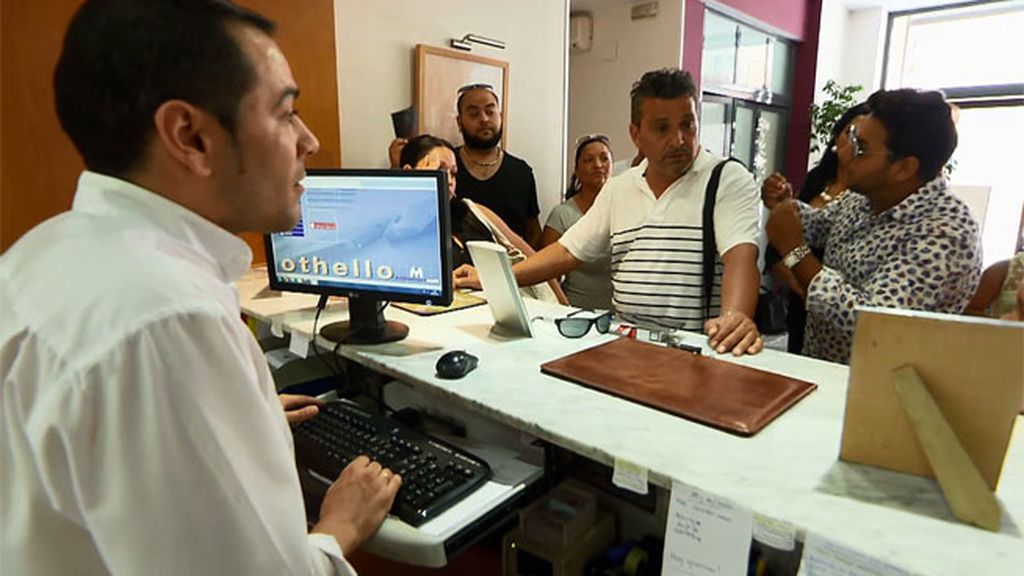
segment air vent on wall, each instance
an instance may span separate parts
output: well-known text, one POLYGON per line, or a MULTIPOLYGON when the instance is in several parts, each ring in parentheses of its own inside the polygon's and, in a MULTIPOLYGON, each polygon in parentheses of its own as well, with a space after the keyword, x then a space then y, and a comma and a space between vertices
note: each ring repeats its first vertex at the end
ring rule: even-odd
POLYGON ((657 16, 659 7, 659 3, 655 1, 653 2, 648 2, 637 4, 631 6, 631 20, 637 20, 647 18, 653 18, 657 16))

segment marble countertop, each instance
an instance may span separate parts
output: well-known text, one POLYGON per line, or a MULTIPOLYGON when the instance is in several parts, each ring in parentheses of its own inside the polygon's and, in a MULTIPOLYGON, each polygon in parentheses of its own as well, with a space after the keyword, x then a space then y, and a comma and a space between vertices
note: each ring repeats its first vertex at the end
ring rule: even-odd
MULTIPOLYGON (((848 367, 769 350, 755 356, 721 359, 817 383, 818 388, 752 438, 738 437, 540 373, 540 364, 609 340, 612 336, 592 334, 576 340, 561 337, 550 320, 534 320, 535 338, 499 341, 489 334, 492 319, 486 306, 422 318, 392 307, 384 314, 411 327, 408 338, 399 342, 370 346, 341 346, 339 354, 433 394, 609 466, 618 458, 648 469, 650 482, 669 489, 674 478, 731 500, 768 517, 782 520, 921 574, 1019 573, 1024 563, 1024 441, 1020 440, 1021 417, 1005 462, 997 495, 1004 509, 1001 533, 992 533, 956 522, 934 480, 838 461, 848 374, 848 367), (434 364, 441 353, 462 348, 480 357, 480 367, 461 380, 444 380, 434 377, 434 364)), ((267 290, 266 272, 254 271, 237 284, 244 313, 287 330, 311 336, 317 296, 298 294, 276 294, 267 290)), ((347 318, 346 303, 331 301, 320 318, 320 325, 347 318)), ((527 300, 530 316, 563 316, 566 308, 527 300)), ((714 355, 700 334, 685 334, 684 343, 702 347, 705 354, 714 355)))

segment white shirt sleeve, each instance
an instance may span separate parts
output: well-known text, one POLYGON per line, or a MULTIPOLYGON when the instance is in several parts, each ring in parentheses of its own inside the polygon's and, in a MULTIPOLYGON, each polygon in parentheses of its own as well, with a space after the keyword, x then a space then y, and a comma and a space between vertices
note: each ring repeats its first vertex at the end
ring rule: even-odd
POLYGON ((734 162, 728 162, 722 170, 714 216, 716 238, 715 239, 720 254, 724 254, 734 247, 743 243, 758 244, 759 230, 759 213, 760 199, 756 185, 750 173, 740 165, 734 162))
POLYGON ((46 489, 59 512, 86 526, 106 567, 114 574, 354 574, 333 536, 307 534, 304 508, 287 424, 257 346, 240 321, 219 310, 172 315, 152 321, 93 364, 73 372, 77 380, 47 401, 53 419, 29 432, 46 489))
POLYGON ((618 179, 614 179, 609 181, 598 195, 590 209, 557 240, 564 247, 576 258, 584 262, 592 262, 608 255, 610 251, 610 235, 612 206, 615 186, 611 184, 618 179))

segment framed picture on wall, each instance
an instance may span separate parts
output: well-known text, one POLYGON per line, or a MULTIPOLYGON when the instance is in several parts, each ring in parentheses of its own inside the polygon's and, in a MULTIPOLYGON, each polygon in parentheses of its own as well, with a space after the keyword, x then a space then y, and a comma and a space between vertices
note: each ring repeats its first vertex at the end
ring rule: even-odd
MULTIPOLYGON (((459 88, 471 84, 489 84, 501 98, 502 125, 504 129, 508 127, 508 92, 509 66, 507 62, 459 51, 419 44, 416 48, 415 83, 419 133, 428 133, 447 139, 459 147, 463 142, 456 121, 456 104, 459 88)), ((507 143, 507 131, 503 129, 502 147, 507 143)))

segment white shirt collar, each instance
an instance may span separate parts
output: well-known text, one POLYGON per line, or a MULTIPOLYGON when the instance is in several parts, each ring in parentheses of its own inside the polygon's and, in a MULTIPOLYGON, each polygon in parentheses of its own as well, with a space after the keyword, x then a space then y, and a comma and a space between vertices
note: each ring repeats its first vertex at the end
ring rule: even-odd
POLYGON ((190 210, 160 195, 125 180, 89 171, 83 171, 80 177, 72 208, 76 212, 103 215, 134 215, 201 253, 213 264, 221 279, 229 284, 237 281, 251 266, 252 252, 243 240, 190 210))
MULTIPOLYGON (((706 169, 713 167, 716 163, 716 159, 699 144, 697 154, 689 169, 666 188, 666 192, 675 188, 688 176, 692 175, 698 175, 706 169)), ((644 158, 631 172, 635 183, 645 189, 650 190, 646 180, 645 174, 648 166, 648 159, 644 158)))

